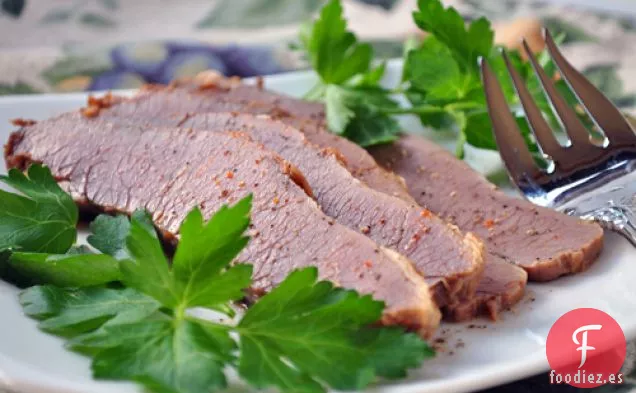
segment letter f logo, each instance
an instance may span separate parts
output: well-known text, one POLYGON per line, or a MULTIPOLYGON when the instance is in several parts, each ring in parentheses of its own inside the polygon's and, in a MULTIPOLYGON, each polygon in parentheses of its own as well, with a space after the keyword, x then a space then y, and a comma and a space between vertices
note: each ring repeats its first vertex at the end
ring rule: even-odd
POLYGON ((572 339, 575 344, 580 345, 577 349, 577 351, 581 351, 581 362, 578 368, 581 368, 585 364, 586 360, 586 355, 588 350, 595 350, 596 348, 587 345, 588 341, 588 331, 593 330, 601 330, 602 325, 586 325, 582 326, 575 330, 572 336, 572 339), (578 339, 577 335, 582 332, 582 339, 580 343, 578 339))

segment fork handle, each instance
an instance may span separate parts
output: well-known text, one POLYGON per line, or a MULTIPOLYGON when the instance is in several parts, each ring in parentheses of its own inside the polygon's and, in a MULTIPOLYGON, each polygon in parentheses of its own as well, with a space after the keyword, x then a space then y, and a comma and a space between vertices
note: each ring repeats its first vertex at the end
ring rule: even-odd
POLYGON ((630 221, 625 227, 617 231, 621 234, 626 238, 635 246, 636 246, 636 226, 633 221, 630 221))
POLYGON ((607 230, 615 231, 627 239, 636 247, 636 171, 633 171, 589 192, 580 197, 575 199, 560 209, 567 214, 577 216, 583 219, 596 221, 607 230))
POLYGON ((592 220, 597 222, 606 229, 614 231, 620 234, 636 246, 636 210, 632 204, 628 205, 616 206, 607 206, 581 215, 581 219, 592 220))

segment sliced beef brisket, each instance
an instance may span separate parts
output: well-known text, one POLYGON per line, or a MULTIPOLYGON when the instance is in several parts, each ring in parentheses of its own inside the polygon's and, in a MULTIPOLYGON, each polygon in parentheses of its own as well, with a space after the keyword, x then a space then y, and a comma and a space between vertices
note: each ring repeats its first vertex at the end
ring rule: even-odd
POLYGON ((442 307, 473 296, 484 269, 483 244, 470 234, 465 235, 433 214, 429 214, 417 205, 372 189, 352 176, 339 160, 340 155, 332 149, 322 149, 311 143, 297 129, 263 115, 220 113, 195 114, 182 123, 183 127, 206 131, 237 130, 248 133, 251 137, 299 168, 310 184, 316 200, 323 211, 340 223, 366 235, 379 244, 390 248, 402 254, 412 261, 417 269, 424 272, 438 305, 442 307))
POLYGON ((322 105, 275 94, 257 87, 245 85, 212 84, 201 86, 189 84, 178 86, 149 86, 124 105, 116 105, 101 114, 106 118, 112 116, 118 118, 140 118, 149 121, 157 119, 160 125, 168 117, 174 120, 184 119, 188 113, 222 112, 231 111, 254 114, 267 114, 300 129, 312 143, 323 148, 334 148, 341 152, 346 167, 353 175, 377 190, 415 202, 406 190, 404 182, 400 177, 378 166, 373 158, 362 148, 346 139, 325 131, 320 124, 322 105))
POLYGON ((583 221, 546 208, 536 206, 526 201, 506 195, 469 167, 435 144, 417 136, 405 136, 391 145, 374 147, 370 151, 379 163, 405 178, 412 195, 421 203, 464 230, 476 233, 486 242, 489 251, 502 258, 524 268, 531 280, 540 281, 552 280, 562 275, 579 272, 586 269, 597 259, 603 244, 603 232, 599 225, 583 221))
MULTIPOLYGON (((319 124, 322 114, 322 106, 301 101, 270 93, 253 86, 238 85, 231 88, 225 85, 218 86, 210 86, 200 89, 188 84, 181 87, 165 87, 155 86, 147 89, 134 98, 103 112, 101 117, 115 121, 123 119, 158 125, 188 125, 191 115, 205 111, 233 110, 254 113, 266 113, 275 115, 283 122, 301 129, 309 141, 327 149, 335 148, 349 169, 356 177, 375 189, 401 198, 410 204, 414 203, 401 178, 380 169, 373 158, 364 150, 343 138, 328 132, 319 124)), ((508 308, 522 296, 525 286, 525 273, 514 267, 498 264, 496 269, 486 266, 484 281, 478 285, 478 296, 466 296, 460 300, 456 300, 444 307, 445 314, 453 320, 466 320, 485 310, 491 317, 496 317, 495 310, 508 308), (486 277, 493 273, 497 273, 496 277, 486 277)), ((437 291, 436 298, 440 304, 448 303, 448 299, 440 298, 443 291, 437 291)), ((359 226, 362 230, 366 231, 366 226, 359 226)), ((448 288, 460 295, 455 289, 448 288)), ((491 256, 489 260, 498 259, 491 256)))
POLYGON ((115 125, 76 114, 66 115, 25 127, 14 133, 5 149, 6 166, 24 169, 29 163, 40 162, 49 166, 57 179, 72 195, 79 204, 103 211, 130 213, 139 207, 149 210, 158 229, 168 238, 176 239, 180 223, 191 208, 198 205, 207 218, 223 204, 235 202, 249 193, 253 193, 251 241, 239 258, 254 264, 254 292, 266 291, 279 282, 293 269, 310 265, 318 267, 321 277, 332 281, 338 285, 371 294, 387 303, 383 323, 408 326, 426 337, 438 325, 439 313, 430 296, 428 286, 407 260, 396 253, 378 246, 370 239, 337 223, 325 215, 307 193, 306 184, 300 172, 290 164, 241 133, 195 132, 191 130, 115 125))

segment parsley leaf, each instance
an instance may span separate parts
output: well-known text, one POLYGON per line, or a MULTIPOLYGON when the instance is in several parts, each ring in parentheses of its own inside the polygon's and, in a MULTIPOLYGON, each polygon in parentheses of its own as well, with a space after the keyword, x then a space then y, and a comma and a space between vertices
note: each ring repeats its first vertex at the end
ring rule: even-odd
POLYGON ((157 311, 161 305, 154 299, 130 288, 116 289, 98 287, 75 289, 64 289, 50 285, 35 286, 22 291, 19 298, 24 311, 28 316, 40 320, 39 326, 42 330, 52 333, 65 336, 75 336, 90 332, 103 325, 113 325, 124 322, 128 323, 142 320, 157 311))
POLYGON ((343 134, 351 119, 355 117, 355 111, 349 107, 348 97, 347 96, 348 92, 346 89, 336 85, 327 85, 325 91, 325 106, 328 125, 331 131, 336 134, 343 134))
POLYGON ((0 180, 18 190, 22 195, 0 190, 0 249, 5 249, 4 256, 0 261, 1 277, 20 285, 49 284, 78 287, 102 284, 118 280, 120 276, 118 263, 108 255, 96 254, 80 249, 71 247, 76 238, 76 225, 78 218, 78 210, 71 197, 58 186, 48 168, 36 164, 29 167, 26 175, 15 169, 10 170, 8 176, 0 176, 0 180))
POLYGON ((126 252, 130 257, 122 260, 120 266, 122 274, 122 281, 126 286, 137 289, 161 302, 166 307, 176 308, 180 300, 178 289, 170 271, 168 261, 164 253, 156 232, 148 215, 140 212, 131 216, 130 228, 126 241, 126 252))
POLYGON ((249 309, 236 328, 240 336, 239 374, 259 389, 274 385, 285 391, 296 391, 296 386, 305 386, 302 391, 313 392, 325 391, 321 386, 324 382, 333 388, 346 390, 361 389, 373 381, 376 375, 391 376, 403 376, 406 368, 418 365, 426 357, 431 356, 430 348, 416 336, 397 329, 378 329, 367 326, 379 319, 384 306, 382 302, 375 301, 369 296, 361 296, 354 292, 334 287, 328 282, 316 282, 318 271, 314 268, 306 268, 289 275, 285 281, 249 309), (401 355, 391 360, 385 359, 388 351, 398 351, 401 355))
MULTIPOLYGON (((118 261, 108 253, 102 254, 97 254, 86 245, 70 247, 65 254, 41 253, 14 251, 6 250, 6 258, 0 260, 0 275, 6 280, 20 286, 26 286, 38 284, 51 284, 63 287, 85 287, 115 282, 121 279, 120 267, 118 261)), ((128 219, 122 216, 117 218, 103 215, 99 215, 94 222, 98 223, 106 221, 123 222, 127 224, 117 232, 113 231, 106 232, 97 225, 90 225, 93 233, 89 236, 89 240, 107 235, 112 245, 118 237, 125 239, 129 226, 128 219)))
POLYGON ((364 147, 391 142, 397 139, 400 129, 398 122, 395 119, 370 105, 360 105, 355 108, 355 116, 344 131, 343 135, 349 139, 364 147))
MULTIPOLYGON (((174 278, 181 289, 181 302, 184 307, 205 307, 216 310, 227 303, 244 297, 244 290, 251 282, 251 265, 236 265, 222 272, 247 244, 248 238, 243 235, 249 224, 249 216, 252 200, 251 194, 231 207, 224 206, 205 224, 199 209, 194 209, 186 218, 180 228, 181 239, 173 261, 174 278)), ((229 312, 228 307, 222 307, 220 311, 229 312)))
POLYGON ((448 48, 441 43, 434 37, 430 37, 424 41, 419 49, 411 51, 407 56, 406 63, 406 77, 414 88, 426 94, 426 98, 430 101, 460 99, 464 97, 468 90, 476 82, 471 77, 464 74, 461 70, 459 65, 448 48))
MULTIPOLYGON (((88 236, 87 241, 92 246, 103 253, 114 257, 117 259, 124 259, 129 257, 126 250, 126 239, 130 230, 130 223, 127 217, 123 216, 110 216, 102 214, 95 218, 90 225, 91 235, 88 236)), ((135 216, 144 213, 140 211, 133 214, 135 216)))
POLYGON ((174 320, 167 315, 159 312, 160 304, 152 298, 130 288, 118 289, 95 288, 73 289, 62 289, 50 286, 31 287, 20 295, 20 299, 26 314, 41 321, 39 327, 46 331, 60 335, 74 337, 69 343, 72 348, 93 356, 92 368, 95 377, 102 379, 121 379, 136 380, 154 391, 196 393, 224 387, 226 382, 221 367, 233 359, 232 352, 236 346, 227 333, 227 329, 223 326, 185 320, 174 320))
POLYGON ((327 85, 325 89, 325 104, 328 124, 331 131, 341 135, 355 142, 361 146, 371 146, 376 144, 390 142, 396 139, 399 129, 398 122, 382 110, 396 108, 397 104, 389 98, 385 91, 376 87, 367 87, 370 79, 377 77, 372 75, 367 78, 363 76, 357 82, 361 85, 355 88, 345 86, 327 85))
POLYGON ((366 72, 356 75, 348 81, 351 86, 361 87, 376 88, 380 85, 379 84, 384 76, 386 69, 386 62, 381 62, 378 66, 369 68, 370 69, 366 72))
POLYGON ((347 24, 343 17, 342 6, 338 0, 332 0, 322 8, 319 18, 313 25, 310 35, 303 38, 309 53, 309 58, 314 68, 326 84, 341 84, 357 74, 365 72, 369 69, 373 55, 371 45, 358 43, 354 34, 346 30, 347 24))
POLYGON ((65 253, 76 240, 76 225, 78 218, 78 210, 71 197, 60 188, 52 177, 49 169, 40 165, 33 165, 29 167, 27 175, 15 169, 11 169, 8 175, 0 175, 0 181, 16 189, 21 195, 0 190, 0 249, 16 249, 33 252, 58 253, 65 253))
POLYGON ((368 44, 359 42, 354 34, 348 31, 341 4, 338 0, 332 0, 324 6, 315 24, 301 30, 300 39, 314 68, 320 77, 320 82, 309 91, 304 98, 324 102, 328 128, 332 132, 343 136, 362 146, 370 146, 375 144, 389 142, 396 139, 399 130, 397 122, 383 110, 397 105, 390 97, 390 92, 382 88, 379 83, 385 72, 385 63, 372 67, 372 47, 368 44))
POLYGON ((365 329, 359 332, 356 336, 357 343, 365 345, 364 353, 366 352, 368 359, 377 375, 389 379, 403 378, 407 376, 407 370, 413 368, 419 367, 423 361, 434 356, 435 352, 418 336, 412 333, 405 334, 400 328, 384 328, 382 329, 365 329))
POLYGON ((233 358, 231 353, 221 350, 223 343, 217 342, 214 335, 209 334, 202 324, 185 320, 176 324, 169 320, 159 320, 115 325, 106 327, 106 339, 115 339, 108 343, 113 345, 95 354, 92 365, 93 374, 96 378, 118 380, 125 379, 137 381, 156 392, 170 392, 193 393, 209 392, 226 387, 226 380, 223 371, 224 364, 233 358))
MULTIPOLYGON (((128 286, 154 297, 167 307, 178 309, 183 312, 186 308, 200 306, 231 313, 226 303, 244 297, 244 290, 251 281, 251 265, 236 265, 224 270, 245 246, 248 240, 243 234, 249 224, 249 212, 251 208, 251 196, 245 198, 232 207, 224 206, 205 224, 198 208, 193 209, 184 220, 180 229, 180 242, 174 257, 171 270, 149 216, 142 212, 137 212, 131 217, 129 233, 126 239, 125 254, 129 256, 121 261, 122 281, 128 286)), ((110 251, 119 248, 115 245, 110 251)), ((109 225, 116 226, 112 220, 109 225)))
POLYGON ((20 275, 27 278, 31 284, 51 284, 63 287, 75 287, 92 286, 117 281, 121 278, 118 262, 108 255, 100 254, 55 254, 35 253, 13 252, 8 259, 8 266, 20 275))
POLYGON ((452 6, 445 9, 439 0, 418 0, 418 10, 413 13, 413 18, 418 27, 431 34, 451 51, 455 59, 461 64, 464 69, 477 69, 477 60, 479 56, 488 57, 491 53, 494 40, 494 32, 485 18, 480 18, 470 24, 468 28, 460 14, 452 6))
POLYGON ((497 146, 492 132, 484 132, 484 130, 490 130, 491 124, 490 119, 487 112, 483 111, 478 111, 480 112, 464 115, 464 122, 463 131, 466 138, 466 142, 475 147, 484 149, 497 150, 497 146))

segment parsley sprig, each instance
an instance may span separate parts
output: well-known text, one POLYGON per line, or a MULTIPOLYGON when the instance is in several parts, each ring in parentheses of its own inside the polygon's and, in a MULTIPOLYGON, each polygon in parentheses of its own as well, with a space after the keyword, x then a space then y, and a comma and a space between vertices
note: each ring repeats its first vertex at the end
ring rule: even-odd
POLYGON ((339 1, 333 0, 323 7, 318 18, 313 25, 306 25, 301 31, 301 42, 306 51, 313 68, 320 77, 320 82, 309 91, 305 98, 312 100, 320 100, 325 102, 328 125, 331 131, 354 141, 362 146, 366 146, 389 142, 395 139, 399 129, 397 121, 383 109, 397 108, 398 104, 391 98, 389 91, 381 87, 379 83, 385 71, 385 65, 372 66, 373 50, 369 44, 359 42, 354 34, 347 30, 347 25, 342 13, 342 7, 339 1))
MULTIPOLYGON (((531 149, 537 151, 525 119, 522 114, 498 47, 494 44, 494 33, 488 20, 482 17, 467 24, 453 7, 444 8, 440 0, 418 0, 418 7, 413 13, 413 21, 427 36, 420 42, 408 41, 404 56, 403 76, 400 84, 388 90, 380 85, 385 66, 373 67, 371 47, 358 41, 355 36, 347 30, 339 0, 331 0, 322 10, 315 22, 302 30, 301 41, 313 68, 320 77, 320 82, 308 93, 306 98, 324 102, 328 128, 333 132, 348 138, 364 147, 395 140, 400 131, 394 115, 416 115, 424 126, 437 130, 455 129, 457 133, 457 155, 462 158, 465 144, 484 149, 496 150, 479 73, 478 58, 486 58, 504 86, 504 92, 531 149), (399 106, 395 99, 402 96, 407 100, 409 106, 399 106)), ((508 50, 509 57, 527 83, 532 94, 546 117, 556 127, 560 126, 527 62, 523 61, 521 56, 516 50, 508 50)), ((544 53, 538 56, 541 64, 547 68, 548 75, 555 76, 556 70, 544 53)), ((555 82, 571 104, 576 104, 576 99, 569 91, 563 80, 555 82)))
POLYGON ((0 235, 0 259, 4 269, 34 285, 21 292, 20 301, 26 314, 38 320, 41 330, 66 338, 68 348, 90 357, 94 378, 135 381, 153 392, 196 393, 216 391, 227 387, 226 368, 234 368, 242 380, 257 388, 275 387, 285 392, 324 392, 327 387, 342 390, 360 390, 379 378, 403 378, 409 368, 417 367, 434 353, 422 339, 401 329, 374 326, 383 313, 383 303, 319 280, 317 269, 312 267, 292 272, 283 282, 253 305, 237 320, 233 303, 243 298, 251 282, 252 266, 235 261, 250 239, 244 234, 250 223, 251 196, 231 206, 224 206, 206 221, 197 207, 188 214, 180 227, 180 242, 171 260, 166 255, 148 213, 140 210, 128 217, 99 215, 90 225, 89 247, 70 247, 76 236, 77 208, 55 182, 46 167, 32 166, 27 177, 13 170, 7 179, 26 196, 5 192, 0 195, 0 207, 16 200, 29 204, 29 209, 21 212, 22 219, 6 225, 0 235), (202 319, 200 309, 217 312, 232 323, 202 319), (62 244, 49 242, 61 227, 69 240, 62 244), (50 226, 51 217, 66 217, 61 226, 50 226))

